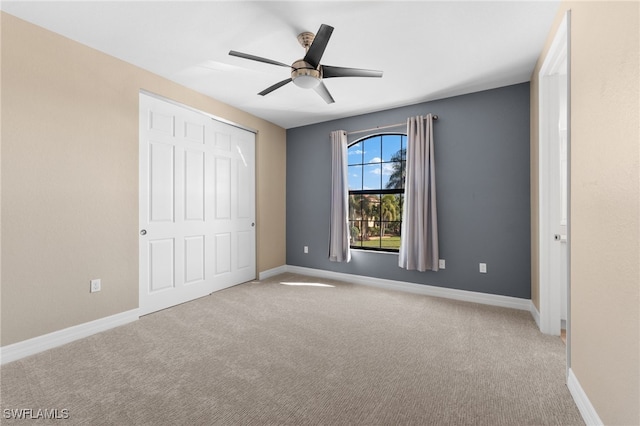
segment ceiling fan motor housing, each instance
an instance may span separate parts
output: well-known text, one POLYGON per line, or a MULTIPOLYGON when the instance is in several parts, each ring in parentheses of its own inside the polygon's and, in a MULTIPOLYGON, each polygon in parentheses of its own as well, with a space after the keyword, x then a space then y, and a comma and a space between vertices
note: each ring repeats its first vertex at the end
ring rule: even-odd
POLYGON ((311 88, 316 87, 319 83, 321 78, 321 74, 319 70, 315 68, 310 64, 301 59, 292 64, 291 69, 292 67, 291 77, 294 83, 298 86, 304 88, 311 88))

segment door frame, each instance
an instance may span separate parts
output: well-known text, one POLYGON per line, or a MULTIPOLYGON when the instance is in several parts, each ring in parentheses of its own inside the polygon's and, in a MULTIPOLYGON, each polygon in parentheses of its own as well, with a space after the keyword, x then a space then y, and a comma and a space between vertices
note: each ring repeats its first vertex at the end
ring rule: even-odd
POLYGON ((157 94, 144 89, 140 89, 138 94, 143 94, 163 101, 180 107, 200 114, 208 117, 216 121, 233 126, 238 128, 255 134, 257 140, 258 130, 223 118, 215 115, 176 101, 157 94))
POLYGON ((552 285, 550 278, 551 261, 550 250, 552 244, 559 244, 552 239, 551 225, 547 213, 550 206, 548 189, 550 182, 548 170, 550 149, 548 139, 548 135, 553 131, 552 127, 557 124, 557 119, 552 116, 554 110, 550 106, 552 102, 558 102, 558 95, 557 84, 552 83, 560 66, 566 60, 567 114, 567 275, 567 293, 566 297, 567 309, 566 329, 567 333, 567 368, 570 364, 570 322, 571 254, 571 189, 570 180, 571 149, 570 74, 570 11, 567 11, 558 29, 539 73, 539 156, 538 160, 539 198, 538 220, 539 224, 538 236, 539 248, 539 287, 540 329, 544 334, 560 335, 561 321, 561 292, 552 285))

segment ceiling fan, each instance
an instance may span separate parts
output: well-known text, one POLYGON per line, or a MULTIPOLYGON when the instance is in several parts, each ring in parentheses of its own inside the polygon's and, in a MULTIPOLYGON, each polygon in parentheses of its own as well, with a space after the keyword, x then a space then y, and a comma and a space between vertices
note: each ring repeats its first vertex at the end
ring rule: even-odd
POLYGON ((335 103, 334 99, 322 81, 323 78, 346 77, 382 77, 382 71, 321 65, 320 61, 328 43, 334 28, 328 25, 322 24, 316 35, 310 32, 303 32, 296 37, 306 51, 304 58, 297 60, 290 66, 284 63, 261 57, 231 50, 229 55, 274 65, 286 67, 291 69, 291 77, 277 83, 260 92, 259 95, 264 96, 285 85, 292 82, 299 87, 308 89, 312 88, 328 103, 335 103))

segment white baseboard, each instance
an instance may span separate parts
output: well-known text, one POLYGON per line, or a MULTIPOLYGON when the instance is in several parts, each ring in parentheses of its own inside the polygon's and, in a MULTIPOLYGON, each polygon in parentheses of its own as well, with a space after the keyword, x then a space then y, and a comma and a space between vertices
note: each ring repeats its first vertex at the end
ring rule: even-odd
POLYGON ((600 418, 580 384, 572 369, 569 369, 569 372, 567 380, 567 385, 570 392, 584 421, 587 426, 600 426, 604 424, 600 418))
POLYGON ((283 265, 281 266, 264 271, 260 272, 259 273, 258 279, 261 280, 267 279, 273 276, 288 272, 287 271, 287 265, 283 265))
POLYGON ((533 318, 538 328, 539 330, 540 328, 540 314, 538 310, 534 304, 533 301, 530 301, 530 311, 533 318))
POLYGON ((9 345, 0 348, 0 364, 4 364, 50 349, 57 347, 94 334, 138 320, 139 316, 138 309, 135 309, 85 323, 9 345))
POLYGON ((418 284, 343 273, 296 266, 286 265, 286 272, 298 273, 304 275, 344 281, 381 288, 390 289, 432 296, 502 307, 528 311, 531 311, 531 300, 499 295, 490 294, 418 284))

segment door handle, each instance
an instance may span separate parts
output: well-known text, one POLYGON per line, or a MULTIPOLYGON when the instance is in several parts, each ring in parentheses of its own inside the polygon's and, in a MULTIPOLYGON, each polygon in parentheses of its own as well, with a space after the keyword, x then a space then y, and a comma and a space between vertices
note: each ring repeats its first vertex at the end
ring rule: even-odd
POLYGON ((140 232, 140 236, 141 235, 143 236, 147 234, 147 231, 144 229, 143 228, 140 232))
POLYGON ((554 234, 554 239, 555 241, 566 242, 567 240, 567 235, 561 234, 554 234))

